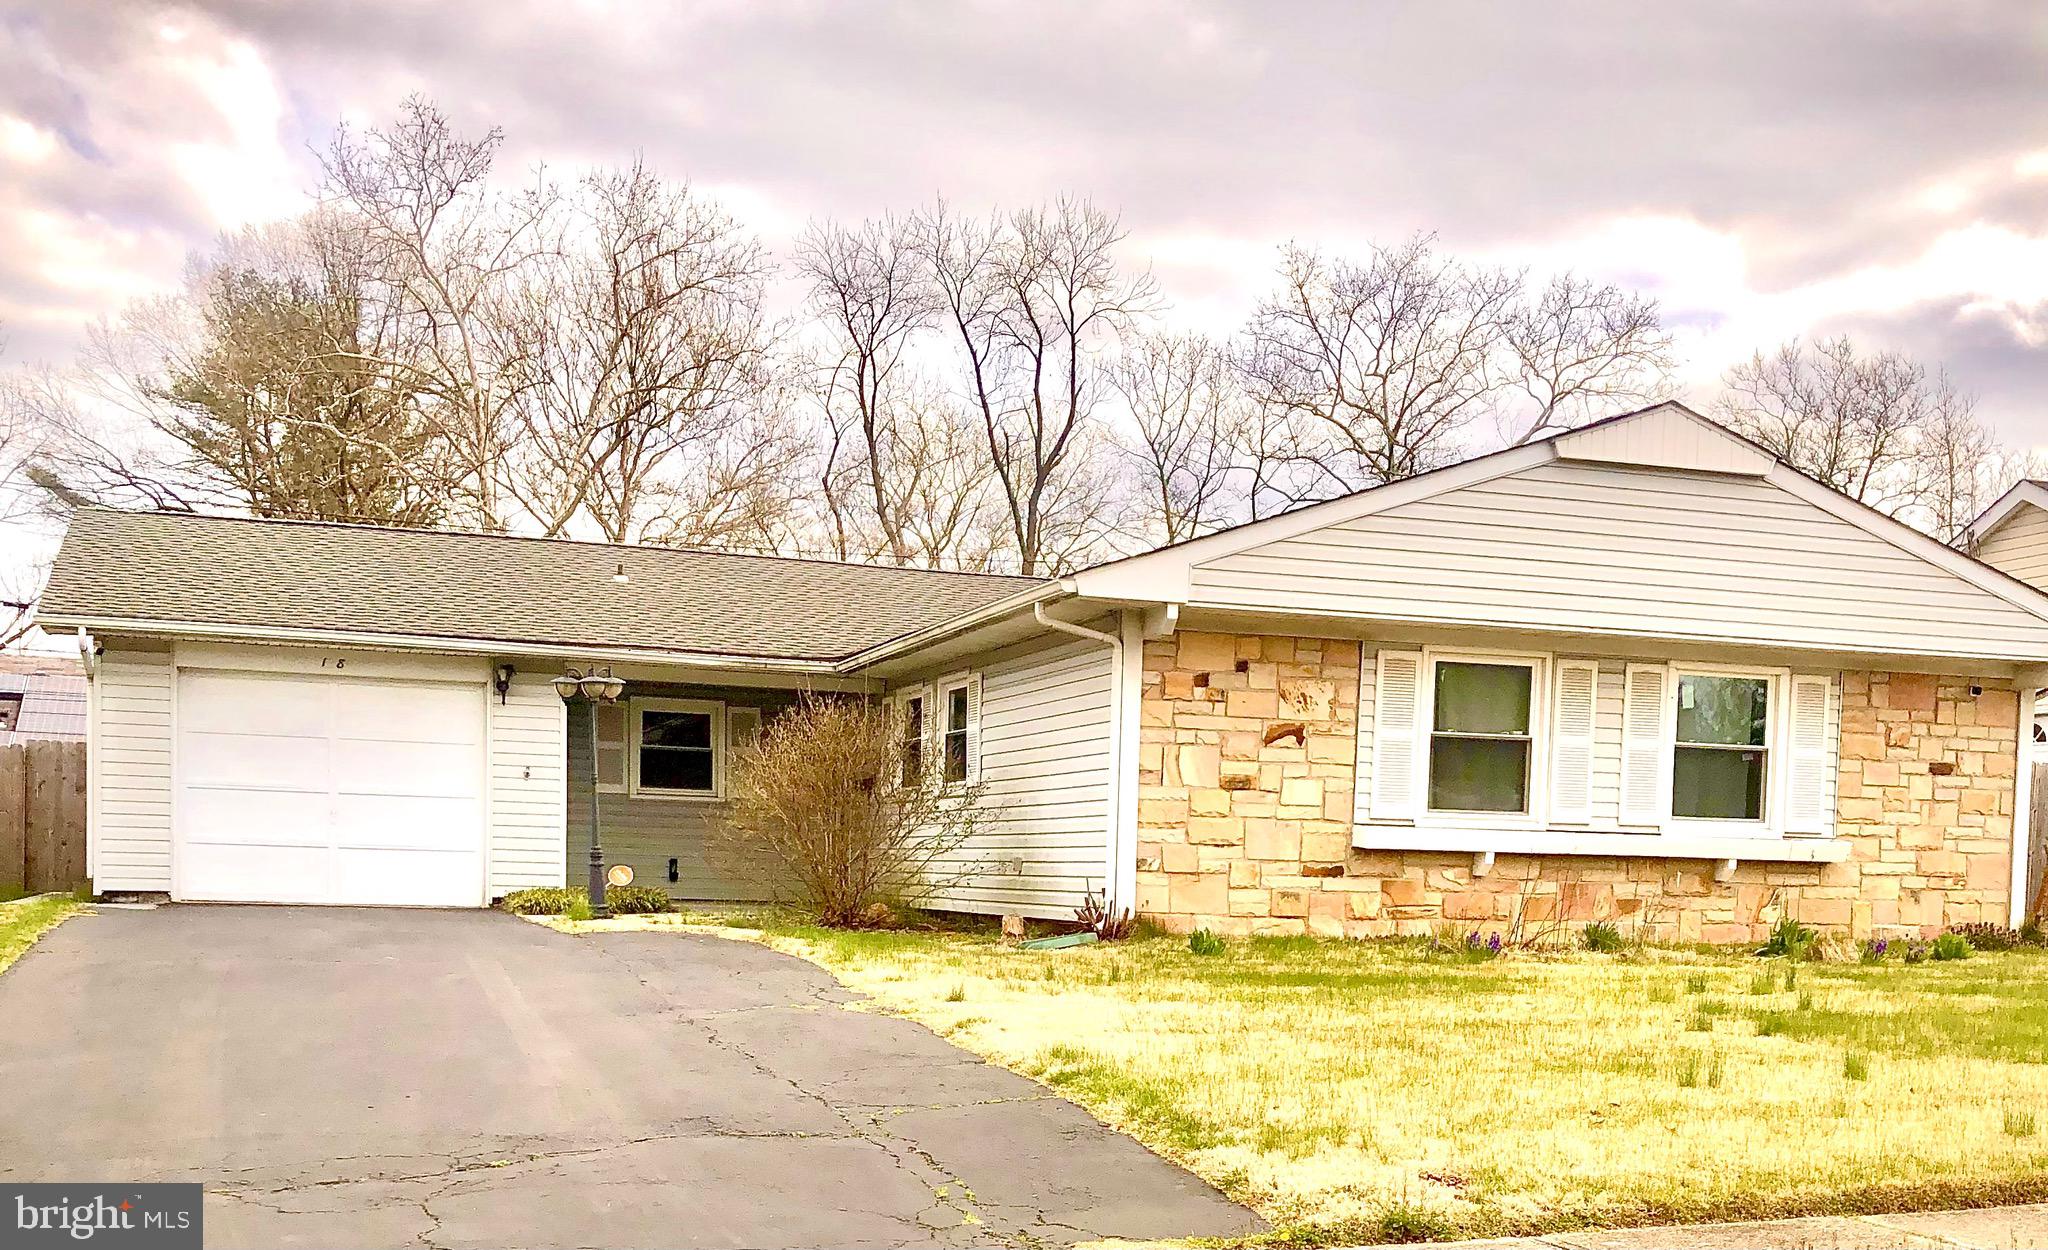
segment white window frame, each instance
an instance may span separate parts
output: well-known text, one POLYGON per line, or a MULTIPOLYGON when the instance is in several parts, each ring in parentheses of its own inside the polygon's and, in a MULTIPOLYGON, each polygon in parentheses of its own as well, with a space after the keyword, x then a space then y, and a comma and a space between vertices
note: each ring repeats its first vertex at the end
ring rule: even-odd
POLYGON ((1541 652, 1423 648, 1421 750, 1417 754, 1418 825, 1531 828, 1548 825, 1548 771, 1554 728, 1551 724, 1549 678, 1555 662, 1551 653, 1541 652), (1529 770, 1524 810, 1513 812, 1496 812, 1433 808, 1430 804, 1430 774, 1436 730, 1435 716, 1437 669, 1443 662, 1525 667, 1530 672, 1529 770))
POLYGON ((931 702, 927 705, 928 715, 935 714, 933 741, 933 757, 929 763, 933 782, 944 789, 961 789, 977 781, 976 743, 974 728, 975 712, 971 687, 975 676, 972 671, 963 671, 942 678, 933 684, 931 702), (946 778, 947 738, 951 732, 950 721, 951 696, 955 690, 968 690, 967 720, 960 730, 963 736, 965 761, 963 779, 946 778))
POLYGON ((896 722, 892 729, 893 762, 899 786, 909 784, 902 770, 902 749, 908 737, 899 730, 908 723, 909 705, 913 702, 921 702, 923 706, 919 725, 920 783, 928 786, 936 778, 932 768, 933 758, 934 723, 932 716, 934 700, 931 686, 921 684, 903 688, 890 695, 890 706, 896 722))
POLYGON ((1696 836, 1747 838, 1783 836, 1791 754, 1789 700, 1792 669, 1778 667, 1674 662, 1668 666, 1671 675, 1666 713, 1666 760, 1664 809, 1672 829, 1696 836), (1679 691, 1683 678, 1692 676, 1764 679, 1767 683, 1763 809, 1761 820, 1743 820, 1680 816, 1675 811, 1675 758, 1680 745, 1676 729, 1679 691))
POLYGON ((629 789, 634 797, 666 801, 695 802, 716 802, 725 799, 726 763, 727 750, 725 704, 716 700, 656 698, 636 698, 628 701, 629 789), (710 748, 712 756, 713 788, 708 791, 680 790, 643 786, 640 777, 643 740, 643 714, 646 710, 708 714, 710 718, 710 748))

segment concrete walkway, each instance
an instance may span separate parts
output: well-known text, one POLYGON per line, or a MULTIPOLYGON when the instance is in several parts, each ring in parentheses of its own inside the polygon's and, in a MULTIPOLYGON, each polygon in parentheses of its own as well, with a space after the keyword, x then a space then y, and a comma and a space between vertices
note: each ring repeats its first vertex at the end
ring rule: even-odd
POLYGON ((1732 1223, 1557 1234, 1544 1237, 1478 1240, 1436 1244, 1443 1250, 1861 1250, 2023 1250, 2048 1246, 2048 1203, 1976 1210, 1855 1217, 1821 1217, 1750 1223, 1732 1223))
POLYGON ((752 944, 707 937, 621 933, 571 938, 499 913, 177 906, 81 915, 61 925, 0 978, 0 1181, 186 1180, 204 1183, 208 1247, 911 1247, 1040 1247, 1106 1238, 1234 1237, 1258 1230, 1257 1217, 1035 1083, 982 1061, 910 1021, 846 1008, 858 998, 813 965, 752 944))

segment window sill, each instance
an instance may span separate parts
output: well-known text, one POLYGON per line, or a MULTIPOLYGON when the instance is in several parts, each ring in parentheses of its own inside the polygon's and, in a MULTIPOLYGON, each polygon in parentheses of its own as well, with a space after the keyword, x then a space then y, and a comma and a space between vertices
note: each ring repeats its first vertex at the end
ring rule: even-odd
POLYGON ((1496 854, 1674 858, 1679 859, 1758 861, 1788 863, 1838 863, 1848 859, 1851 847, 1846 841, 1828 837, 1712 836, 1679 832, 1668 834, 1618 833, 1555 829, 1507 829, 1474 827, 1355 824, 1352 847, 1363 850, 1436 851, 1496 854))
POLYGON ((643 788, 631 792, 627 797, 665 802, 706 803, 718 803, 724 801, 724 795, 708 792, 666 791, 643 788))

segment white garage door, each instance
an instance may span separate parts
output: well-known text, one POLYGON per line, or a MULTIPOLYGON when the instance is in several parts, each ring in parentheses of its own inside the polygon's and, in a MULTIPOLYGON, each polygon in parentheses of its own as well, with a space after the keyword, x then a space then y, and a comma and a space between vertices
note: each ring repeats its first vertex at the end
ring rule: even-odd
POLYGON ((174 869, 175 897, 192 900, 334 904, 481 905, 484 900, 483 701, 480 685, 186 670, 178 678, 174 869))

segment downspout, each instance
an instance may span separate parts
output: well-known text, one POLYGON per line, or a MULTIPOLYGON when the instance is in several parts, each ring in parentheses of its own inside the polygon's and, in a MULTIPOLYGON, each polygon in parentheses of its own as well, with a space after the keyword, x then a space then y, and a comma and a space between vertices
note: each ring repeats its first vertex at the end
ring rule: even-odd
POLYGON ((1110 648, 1112 680, 1110 718, 1109 792, 1106 796, 1107 815, 1104 893, 1104 907, 1110 914, 1135 913, 1134 900, 1119 897, 1121 839, 1119 825, 1125 784, 1122 751, 1124 664, 1124 642, 1120 635, 1096 630, 1049 616, 1042 600, 1032 604, 1034 619, 1043 627, 1106 645, 1110 648))

